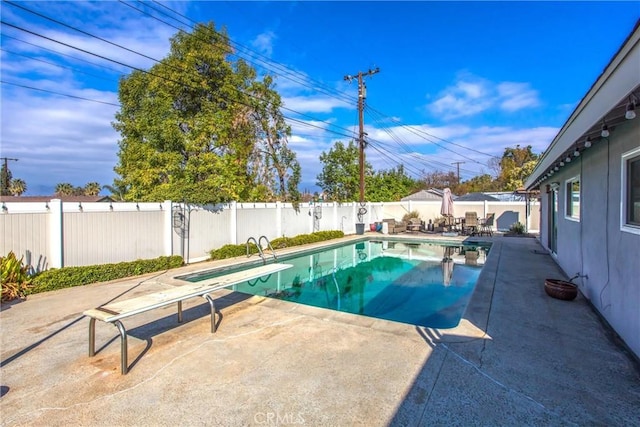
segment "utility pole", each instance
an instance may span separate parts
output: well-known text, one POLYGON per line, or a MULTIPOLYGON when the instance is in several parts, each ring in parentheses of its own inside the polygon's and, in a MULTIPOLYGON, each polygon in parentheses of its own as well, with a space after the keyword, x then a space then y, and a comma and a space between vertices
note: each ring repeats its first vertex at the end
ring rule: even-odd
POLYGON ((453 165, 457 165, 457 183, 459 186, 460 182, 460 164, 464 164, 466 162, 459 161, 457 162, 452 162, 453 165))
MULTIPOLYGON (((363 77, 374 75, 380 71, 379 68, 372 70, 370 69, 366 72, 359 71, 357 75, 358 87, 358 102, 359 124, 359 176, 360 174, 359 183, 359 201, 361 205, 364 203, 364 173, 365 155, 364 151, 365 145, 364 118, 364 103, 366 96, 366 85, 364 84, 363 77)), ((344 80, 351 82, 355 77, 351 75, 345 75, 344 80)))
POLYGON ((3 196, 6 189, 7 193, 9 188, 10 182, 8 180, 9 176, 8 161, 18 161, 18 159, 16 158, 1 157, 0 160, 3 160, 4 164, 4 166, 1 178, 2 182, 0 187, 2 192, 3 196))

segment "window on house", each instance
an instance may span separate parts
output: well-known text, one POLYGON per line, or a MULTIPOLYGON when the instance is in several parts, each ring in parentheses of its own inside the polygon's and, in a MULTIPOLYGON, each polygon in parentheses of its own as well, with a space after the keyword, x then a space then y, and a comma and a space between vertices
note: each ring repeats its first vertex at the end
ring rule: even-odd
POLYGON ((630 231, 640 235, 640 148, 625 153, 622 157, 622 198, 621 225, 623 230, 630 231))
POLYGON ((565 189, 566 189, 565 196, 566 194, 566 204, 565 217, 569 219, 578 220, 580 219, 580 176, 576 176, 566 181, 565 189))

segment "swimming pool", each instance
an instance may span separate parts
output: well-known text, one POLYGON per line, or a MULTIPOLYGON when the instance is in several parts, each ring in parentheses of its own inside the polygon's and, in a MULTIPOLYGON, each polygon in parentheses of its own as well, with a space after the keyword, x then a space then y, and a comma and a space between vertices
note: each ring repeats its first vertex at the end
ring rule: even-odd
MULTIPOLYGON (((412 241, 379 241, 374 240, 349 244, 302 255, 287 257, 279 257, 279 261, 292 264, 293 268, 233 286, 234 291, 273 298, 345 312, 434 328, 451 328, 457 326, 473 292, 489 248, 489 244, 475 245, 412 241)), ((216 272, 205 273, 180 277, 193 282, 214 277, 224 273, 216 272)))

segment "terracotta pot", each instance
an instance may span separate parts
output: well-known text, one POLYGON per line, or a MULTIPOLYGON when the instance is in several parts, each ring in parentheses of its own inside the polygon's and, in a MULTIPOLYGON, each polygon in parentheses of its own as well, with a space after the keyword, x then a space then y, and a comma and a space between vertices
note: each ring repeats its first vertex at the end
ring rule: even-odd
POLYGON ((571 300, 575 299, 577 295, 578 289, 577 285, 563 280, 555 279, 545 279, 545 292, 551 297, 563 300, 571 300))

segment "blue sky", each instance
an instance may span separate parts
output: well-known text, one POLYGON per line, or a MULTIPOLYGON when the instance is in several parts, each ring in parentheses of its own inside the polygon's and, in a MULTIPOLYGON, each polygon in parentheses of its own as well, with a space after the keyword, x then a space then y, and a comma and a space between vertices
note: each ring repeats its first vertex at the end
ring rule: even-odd
POLYGON ((150 68, 155 62, 132 51, 160 60, 168 53, 170 37, 178 31, 167 23, 189 31, 190 21, 215 22, 217 28, 225 27, 233 41, 251 50, 238 54, 248 59, 260 73, 275 74, 278 89, 287 108, 284 115, 295 119, 290 145, 296 151, 303 170, 303 189, 315 191, 316 176, 320 170, 318 156, 336 141, 349 139, 333 132, 348 134, 357 131, 356 84, 345 82, 343 76, 379 67, 380 72, 367 80, 366 130, 370 139, 366 158, 379 170, 403 164, 412 177, 435 171, 456 171, 454 162, 462 162, 460 172, 463 181, 481 173, 494 173, 488 164, 492 156, 500 156, 506 147, 532 145, 535 152, 543 151, 633 28, 640 15, 640 2, 237 2, 219 1, 142 3, 128 0, 121 2, 19 2, 15 3, 70 27, 61 25, 5 2, 0 5, 2 17, 1 62, 1 156, 20 159, 9 164, 14 177, 26 180, 30 195, 51 194, 56 183, 69 182, 79 186, 91 181, 110 185, 115 177, 119 136, 111 126, 117 106, 118 79, 131 69, 79 51, 74 46, 135 67, 150 68), (125 50, 68 27, 75 28, 130 49, 125 50), (61 96, 50 92, 90 99, 96 102, 61 96), (62 45, 36 35, 67 43, 62 45), (157 20, 133 8, 142 9, 157 20))

